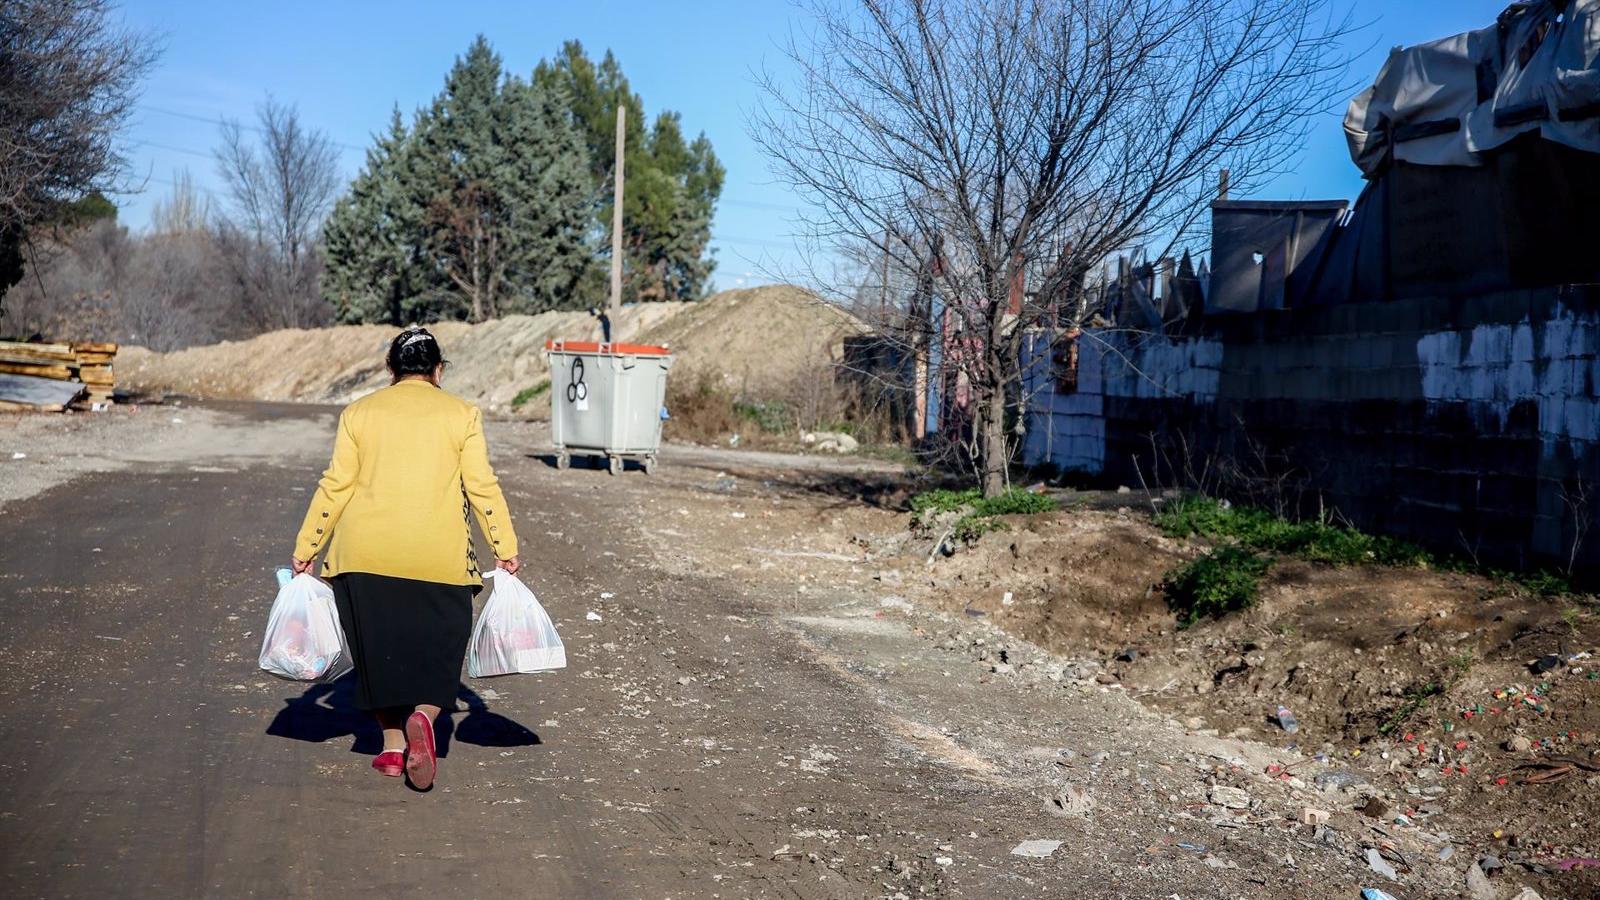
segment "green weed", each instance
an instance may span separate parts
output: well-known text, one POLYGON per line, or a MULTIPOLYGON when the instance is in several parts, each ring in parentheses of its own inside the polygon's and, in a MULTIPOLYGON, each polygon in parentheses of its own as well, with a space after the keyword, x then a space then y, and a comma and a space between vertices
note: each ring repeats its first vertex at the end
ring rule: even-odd
POLYGON ((1166 505, 1155 517, 1156 525, 1171 537, 1199 536, 1217 540, 1231 540, 1256 551, 1296 555, 1310 560, 1337 565, 1379 564, 1401 566, 1422 565, 1431 561, 1431 556, 1423 549, 1406 541, 1375 535, 1321 521, 1294 522, 1257 508, 1233 506, 1202 495, 1188 495, 1166 505))
POLYGON ((1259 598, 1260 580, 1270 567, 1271 559, 1253 552, 1244 546, 1229 543, 1221 546, 1173 569, 1166 575, 1163 587, 1169 605, 1179 616, 1178 626, 1186 629, 1205 617, 1216 617, 1252 606, 1259 598))
POLYGON ((512 408, 518 408, 548 392, 551 384, 547 381, 524 389, 517 393, 511 402, 512 408))
POLYGON ((733 404, 735 414, 739 419, 751 422, 762 431, 772 433, 783 433, 791 420, 788 404, 778 401, 751 401, 739 400, 733 404))
POLYGON ((1430 682, 1421 687, 1408 690, 1405 695, 1405 702, 1380 725, 1378 730, 1382 734, 1387 735, 1401 727, 1426 705, 1431 699, 1444 693, 1445 689, 1441 684, 1430 682))
POLYGON ((996 517, 1008 515, 1038 514, 1056 509, 1058 504, 1052 498, 1013 487, 996 496, 985 498, 977 487, 959 490, 938 489, 917 494, 910 499, 914 526, 925 527, 942 514, 965 510, 952 526, 951 535, 958 540, 970 542, 991 531, 1003 529, 1005 525, 996 517))

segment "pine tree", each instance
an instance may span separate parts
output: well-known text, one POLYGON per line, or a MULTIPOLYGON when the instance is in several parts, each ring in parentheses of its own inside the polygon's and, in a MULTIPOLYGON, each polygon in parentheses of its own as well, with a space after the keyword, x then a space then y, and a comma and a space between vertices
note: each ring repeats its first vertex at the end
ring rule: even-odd
POLYGON ((344 321, 428 321, 465 318, 476 321, 505 314, 584 305, 576 284, 593 263, 589 168, 586 149, 560 93, 504 74, 499 57, 480 35, 447 74, 442 92, 426 107, 417 111, 409 130, 396 110, 389 132, 377 140, 364 168, 335 209, 326 230, 329 262, 325 290, 344 321))
MULTIPOLYGON (((634 93, 614 56, 609 51, 597 66, 588 58, 579 41, 569 41, 554 61, 542 61, 534 71, 534 83, 564 90, 573 119, 588 146, 594 222, 604 252, 609 252, 617 103, 626 103, 624 223, 624 298, 632 300, 693 300, 703 295, 715 262, 708 254, 711 219, 726 174, 703 133, 686 145, 677 112, 662 112, 647 131, 642 97, 634 93)), ((584 279, 581 289, 591 302, 602 302, 606 291, 603 257, 584 279)))
POLYGON ((336 203, 324 227, 326 267, 322 282, 324 295, 342 322, 383 322, 399 326, 416 317, 417 295, 425 293, 430 279, 420 257, 421 209, 408 182, 411 176, 408 157, 411 134, 396 107, 387 133, 376 137, 374 146, 367 151, 366 163, 351 184, 349 192, 336 203))

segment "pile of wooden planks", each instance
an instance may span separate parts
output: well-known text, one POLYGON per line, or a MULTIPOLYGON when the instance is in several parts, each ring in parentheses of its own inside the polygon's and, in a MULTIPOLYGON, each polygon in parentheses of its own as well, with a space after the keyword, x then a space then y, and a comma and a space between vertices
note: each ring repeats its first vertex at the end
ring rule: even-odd
POLYGON ((60 343, 36 343, 0 341, 0 408, 60 409, 73 400, 86 398, 90 403, 110 403, 114 388, 113 361, 119 345, 112 343, 82 342, 60 343), (61 383, 53 387, 45 381, 61 383))

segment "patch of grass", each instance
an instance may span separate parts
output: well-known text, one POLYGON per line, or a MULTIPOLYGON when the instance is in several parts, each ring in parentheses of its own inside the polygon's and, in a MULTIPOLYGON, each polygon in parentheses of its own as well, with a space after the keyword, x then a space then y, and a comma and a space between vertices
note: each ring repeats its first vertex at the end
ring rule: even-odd
POLYGON ((910 499, 914 526, 925 527, 942 514, 964 511, 952 526, 952 537, 969 543, 986 533, 1006 527, 997 517, 1008 515, 1028 515, 1052 511, 1058 507, 1053 498, 1014 487, 996 496, 985 498, 979 488, 955 489, 938 489, 917 494, 910 499))
POLYGON ((1478 661, 1475 652, 1468 650, 1450 657, 1447 661, 1447 666, 1451 670, 1454 680, 1458 680, 1466 675, 1478 661))
POLYGON ((1388 735, 1402 726, 1424 707, 1433 698, 1446 692, 1444 686, 1435 682, 1429 682, 1421 687, 1408 690, 1405 695, 1405 702, 1380 725, 1378 730, 1380 734, 1388 735))
POLYGON ((1579 623, 1582 619, 1583 613, 1582 609, 1575 605, 1573 606, 1567 606, 1563 608, 1560 615, 1563 622, 1572 636, 1577 636, 1579 632, 1579 623))
POLYGON ((518 408, 548 392, 551 384, 547 381, 537 385, 526 388, 517 393, 510 403, 513 408, 518 408))
POLYGON ((924 524, 943 513, 952 512, 972 505, 983 497, 979 488, 969 488, 964 490, 937 489, 916 494, 909 501, 915 524, 924 524))
POLYGON ((1257 508, 1233 506, 1205 496, 1187 495, 1165 505, 1155 516, 1156 525, 1171 537, 1201 536, 1215 540, 1231 540, 1256 551, 1296 555, 1310 560, 1337 565, 1379 564, 1401 566, 1423 565, 1432 561, 1431 555, 1421 548, 1408 542, 1319 521, 1293 522, 1257 508))
POLYGON ((740 419, 754 424, 759 430, 770 433, 780 433, 785 432, 792 418, 788 405, 779 401, 756 401, 740 400, 733 403, 734 414, 740 419))
POLYGON ((1520 588, 1541 597, 1573 596, 1576 592, 1568 578, 1552 571, 1510 572, 1481 566, 1459 557, 1435 554, 1413 543, 1321 521, 1294 522, 1258 508, 1236 506, 1202 495, 1187 495, 1165 505, 1153 518, 1157 526, 1170 537, 1203 537, 1218 541, 1231 541, 1260 552, 1299 556, 1308 560, 1340 566, 1375 564, 1402 567, 1426 567, 1479 575, 1520 588))
POLYGON ((1252 606, 1259 599, 1260 579, 1270 569, 1271 558, 1253 552, 1242 545, 1230 543, 1218 547, 1168 572, 1162 585, 1169 605, 1178 615, 1178 628, 1188 628, 1204 617, 1217 617, 1252 606))
POLYGON ((974 503, 973 510, 976 515, 987 517, 1018 514, 1036 514, 1054 510, 1057 505, 1055 500, 1047 495, 1034 493, 1018 487, 1013 487, 994 497, 982 498, 974 503))

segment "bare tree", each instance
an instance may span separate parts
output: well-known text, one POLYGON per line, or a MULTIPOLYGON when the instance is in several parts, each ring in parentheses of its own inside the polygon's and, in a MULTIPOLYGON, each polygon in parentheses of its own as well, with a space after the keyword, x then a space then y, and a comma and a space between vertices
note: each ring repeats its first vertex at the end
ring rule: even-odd
POLYGON ((215 152, 219 172, 227 185, 230 207, 219 223, 218 241, 231 265, 236 282, 249 300, 248 306, 260 327, 299 327, 324 323, 331 315, 316 286, 321 265, 316 246, 322 224, 339 188, 338 155, 331 140, 322 132, 302 126, 295 108, 268 99, 257 108, 259 146, 245 136, 245 127, 235 120, 222 126, 222 143, 215 152))
POLYGON ((1230 169, 1235 190, 1251 191, 1283 170, 1301 144, 1311 114, 1329 109, 1343 93, 1340 44, 1350 25, 1330 15, 1327 0, 1266 4, 1245 0, 865 0, 858 5, 816 0, 814 25, 787 46, 798 73, 797 84, 764 81, 770 102, 752 116, 752 136, 771 155, 777 176, 804 194, 818 211, 801 222, 814 248, 883 246, 893 269, 917 287, 894 298, 901 337, 916 353, 936 352, 959 389, 946 402, 967 401, 972 427, 968 445, 986 495, 1001 491, 1020 429, 1023 332, 1040 325, 1055 337, 1093 313, 1086 278, 1116 252, 1156 241, 1175 242, 1193 233, 1208 205, 1210 180, 1219 168, 1230 169))
POLYGON ((156 203, 151 212, 151 226, 156 234, 186 234, 206 231, 211 223, 212 211, 210 198, 197 188, 190 172, 186 169, 175 174, 171 192, 167 198, 156 203))
POLYGON ((6 0, 0 4, 0 298, 21 277, 23 252, 30 227, 51 217, 59 205, 98 190, 109 192, 120 187, 125 164, 114 140, 132 110, 138 82, 159 54, 149 37, 112 25, 110 0, 6 0))

